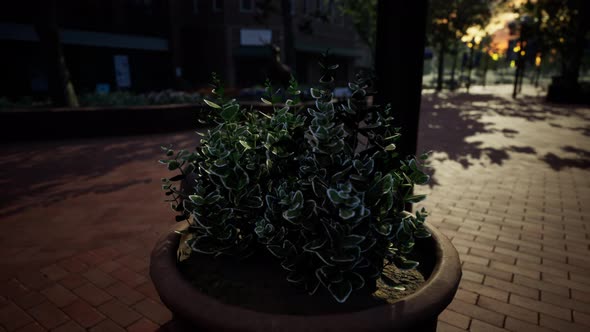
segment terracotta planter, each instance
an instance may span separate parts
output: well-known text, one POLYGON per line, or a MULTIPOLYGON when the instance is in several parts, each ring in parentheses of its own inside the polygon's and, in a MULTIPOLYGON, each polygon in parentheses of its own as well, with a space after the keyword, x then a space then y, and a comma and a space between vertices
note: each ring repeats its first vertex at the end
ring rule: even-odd
POLYGON ((416 250, 425 253, 424 257, 432 257, 432 262, 422 261, 423 264, 431 264, 432 272, 422 287, 414 293, 392 304, 375 307, 357 312, 336 314, 307 316, 283 315, 258 312, 223 303, 211 297, 204 295, 183 278, 176 266, 176 258, 180 235, 172 231, 161 238, 151 253, 150 275, 163 303, 173 312, 174 319, 166 325, 165 330, 184 331, 246 331, 259 332, 270 331, 293 332, 332 331, 336 332, 355 331, 436 331, 437 320, 438 316, 452 300, 456 292, 461 276, 461 268, 458 253, 449 240, 436 229, 430 228, 433 237, 416 242, 416 250))

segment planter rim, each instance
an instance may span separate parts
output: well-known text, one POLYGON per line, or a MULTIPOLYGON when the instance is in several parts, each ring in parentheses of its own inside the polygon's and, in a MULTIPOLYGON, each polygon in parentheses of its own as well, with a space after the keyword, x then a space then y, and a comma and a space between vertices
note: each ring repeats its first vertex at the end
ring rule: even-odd
POLYGON ((172 311, 176 318, 189 322, 198 322, 200 326, 222 331, 274 331, 291 332, 314 331, 352 331, 401 329, 438 316, 452 300, 456 292, 462 274, 459 256, 453 245, 442 233, 432 226, 427 226, 433 236, 428 240, 433 241, 436 258, 431 275, 417 291, 393 303, 374 307, 354 312, 313 315, 291 315, 260 312, 224 303, 202 293, 183 278, 176 264, 178 247, 181 235, 177 232, 186 228, 187 224, 181 223, 162 236, 153 249, 150 262, 150 275, 163 303, 172 311))

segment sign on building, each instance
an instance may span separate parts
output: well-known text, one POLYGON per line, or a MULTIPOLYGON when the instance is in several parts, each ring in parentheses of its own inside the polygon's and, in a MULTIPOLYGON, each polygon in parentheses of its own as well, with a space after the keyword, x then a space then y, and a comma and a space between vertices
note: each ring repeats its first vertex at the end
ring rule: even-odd
POLYGON ((240 45, 245 46, 256 46, 267 45, 271 43, 272 37, 272 30, 266 29, 240 29, 240 45))
POLYGON ((116 83, 119 88, 123 88, 130 87, 131 83, 129 63, 128 56, 126 55, 114 55, 114 63, 116 79, 116 83))

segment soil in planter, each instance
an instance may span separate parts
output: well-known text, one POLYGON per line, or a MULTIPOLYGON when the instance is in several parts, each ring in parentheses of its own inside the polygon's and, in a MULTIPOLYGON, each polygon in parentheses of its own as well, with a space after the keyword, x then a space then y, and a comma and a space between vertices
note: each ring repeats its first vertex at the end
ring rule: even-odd
POLYGON ((179 267, 184 277, 202 292, 222 302, 261 312, 280 314, 292 314, 307 315, 352 312, 394 302, 416 291, 425 281, 424 274, 418 270, 400 270, 391 265, 386 266, 384 274, 396 283, 403 285, 404 290, 397 289, 387 284, 381 279, 377 281, 377 291, 371 294, 366 288, 353 292, 349 299, 343 304, 337 303, 326 290, 321 287, 313 297, 286 281, 286 274, 274 257, 263 255, 241 260, 228 257, 220 257, 216 258, 204 255, 192 255, 179 263, 179 267))

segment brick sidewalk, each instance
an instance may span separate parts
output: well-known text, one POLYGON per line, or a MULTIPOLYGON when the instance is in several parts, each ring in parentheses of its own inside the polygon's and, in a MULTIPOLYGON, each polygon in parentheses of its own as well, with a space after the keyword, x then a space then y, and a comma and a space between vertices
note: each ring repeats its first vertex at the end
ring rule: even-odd
MULTIPOLYGON (((494 97, 476 89, 472 95, 424 95, 420 143, 422 150, 434 150, 432 186, 419 189, 430 194, 427 204, 433 214, 430 221, 450 237, 462 255, 464 276, 456 298, 440 318, 439 331, 494 331, 498 330, 527 331, 580 331, 590 329, 590 294, 588 221, 590 217, 584 202, 590 202, 590 109, 547 106, 531 96, 514 103, 505 91, 494 91, 494 97)), ((148 256, 155 239, 173 224, 173 215, 163 203, 157 180, 168 172, 154 161, 160 157, 159 144, 169 142, 189 146, 196 136, 190 132, 181 134, 10 145, 0 146, 0 184, 4 187, 0 194, 0 331, 154 331, 172 317, 160 302, 148 276, 148 256)))
POLYGON ((431 195, 425 203, 433 212, 430 222, 440 228, 452 241, 460 253, 463 266, 463 277, 456 298, 439 319, 439 331, 576 331, 590 331, 590 259, 589 255, 590 210, 586 204, 590 203, 590 108, 550 107, 534 97, 523 97, 516 102, 510 99, 508 90, 497 89, 494 97, 481 90, 470 96, 424 95, 421 128, 420 149, 434 151, 433 161, 434 173, 432 186, 420 190, 431 195))

